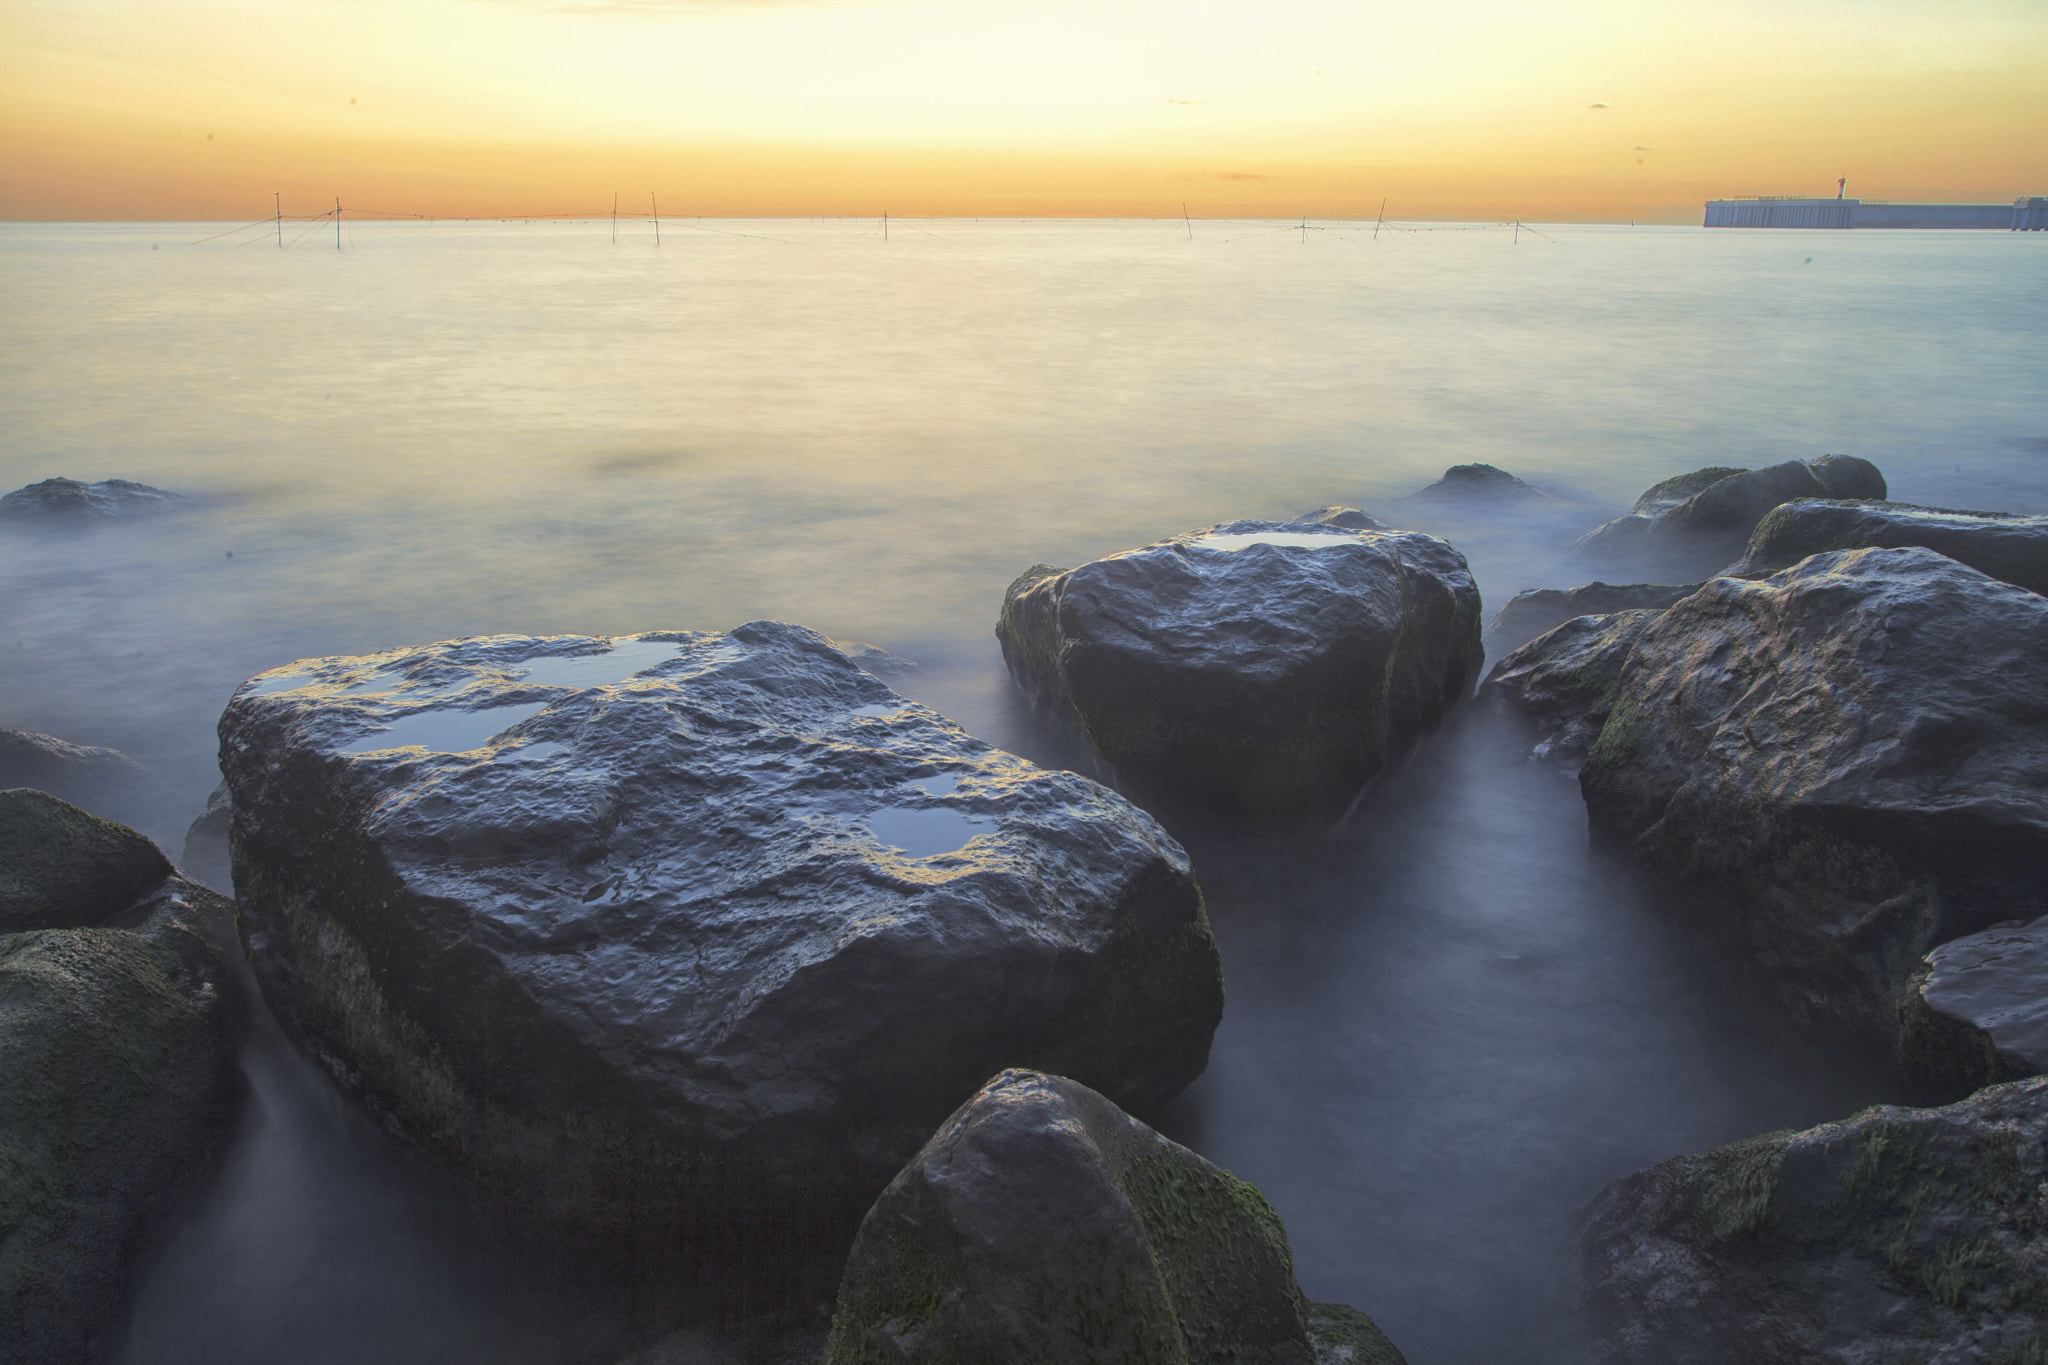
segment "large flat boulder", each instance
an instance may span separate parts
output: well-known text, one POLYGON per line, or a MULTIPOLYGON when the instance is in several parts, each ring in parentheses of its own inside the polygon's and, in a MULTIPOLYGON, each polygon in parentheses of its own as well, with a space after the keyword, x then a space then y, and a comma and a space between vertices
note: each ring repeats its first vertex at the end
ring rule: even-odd
POLYGON ((2037 593, 2048 594, 2048 517, 1960 511, 1880 501, 1802 499, 1781 504, 1762 517, 1751 534, 1743 558, 1724 572, 1737 576, 1762 577, 1782 570, 1813 554, 1854 548, 1922 546, 1991 576, 2037 593))
POLYGON ((1663 610, 1697 589, 1699 583, 1610 585, 1599 581, 1568 589, 1530 589, 1516 594, 1494 616, 1486 629, 1489 641, 1496 649, 1515 649, 1563 623, 1578 617, 1641 610, 1663 610))
POLYGON ((1900 1002, 1900 1054, 1910 1080, 1953 1099, 1988 1084, 2048 1072, 2048 919, 2028 924, 2009 924, 1953 939, 1934 948, 1909 980, 1900 1002))
POLYGON ((1645 492, 1626 516, 1612 520, 1581 538, 1575 547, 1584 555, 1653 567, 1684 579, 1699 578, 1736 556, 1754 527, 1768 511, 1784 502, 1805 498, 1884 499, 1888 491, 1881 473, 1873 463, 1855 456, 1826 455, 1806 460, 1794 460, 1759 469, 1711 467, 1663 481, 1645 492))
POLYGON ((1005 593, 997 632, 1009 670, 1033 700, 1076 718, 1097 752, 1140 791, 1266 823, 1342 814, 1369 780, 1468 694, 1482 659, 1479 595, 1462 554, 1440 539, 1418 533, 1350 530, 1328 524, 1243 521, 1207 528, 1065 570, 1035 565, 1005 593))
POLYGON ((1480 691, 1480 699, 1515 709, 1536 721, 1541 737, 1534 751, 1538 758, 1571 761, 1583 756, 1595 741, 1609 716, 1623 667, 1638 638, 1661 613, 1647 609, 1577 617, 1555 627, 1505 656, 1490 672, 1480 691))
POLYGON ((996 1077, 951 1116, 885 1189, 863 1220, 840 1290, 824 1365, 1075 1365, 1131 1361, 1209 1365, 1310 1365, 1342 1359, 1360 1365, 1398 1365, 1402 1357, 1362 1312, 1307 1303, 1296 1284, 1284 1227, 1258 1190, 1132 1118, 1099 1094, 1066 1078, 1012 1069, 996 1077))
POLYGON ((2048 601, 1923 548, 1821 554, 1764 581, 1714 578, 1653 621, 1635 641, 1618 681, 1610 714, 1579 775, 1594 827, 1708 905, 1709 922, 1742 945, 1794 1013, 1890 1039, 1894 1001, 1920 959, 1932 946, 2009 919, 2034 919, 2048 910, 2048 673, 2048 601))
POLYGON ((619 638, 490 636, 359 658, 312 659, 254 678, 235 695, 220 723, 242 930, 261 985, 282 1020, 392 1127, 467 1180, 479 1203, 527 1227, 593 1232, 654 1227, 707 1238, 734 1229, 765 1247, 784 1232, 832 1247, 935 1124, 995 1069, 1012 1063, 1062 1067, 1140 1110, 1161 1103, 1200 1074, 1221 1008, 1219 960, 1184 853, 1152 819, 1100 785, 993 750, 862 670, 819 634, 760 621, 724 634, 681 632, 619 638))
POLYGON ((119 1345, 135 1272, 173 1220, 191 1207, 225 1146, 241 1091, 235 1061, 240 1019, 226 967, 212 937, 233 913, 226 900, 182 879, 160 875, 141 895, 106 912, 113 924, 84 927, 38 927, 0 935, 0 1265, 0 1360, 12 1365, 93 1365, 112 1358, 119 1345))
POLYGON ((1614 1183, 1593 1200, 1584 1217, 1581 1246, 1589 1307, 1599 1338, 1593 1358, 1604 1365, 1723 1365, 1735 1361, 1841 1365, 2032 1362, 2048 1351, 2048 1205, 2040 1193, 2048 1175, 2048 1078, 1997 1086, 1942 1109, 1871 1108, 1845 1122, 1765 1135, 1696 1155, 1677 1157, 1614 1183))

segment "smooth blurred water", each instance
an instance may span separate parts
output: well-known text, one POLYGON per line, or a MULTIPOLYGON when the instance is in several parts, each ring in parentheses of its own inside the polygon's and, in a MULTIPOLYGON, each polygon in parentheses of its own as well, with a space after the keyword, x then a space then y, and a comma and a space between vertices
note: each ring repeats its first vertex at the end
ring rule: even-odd
MULTIPOLYGON (((1760 232, 1599 228, 1290 233, 1245 223, 1015 222, 846 223, 721 221, 621 239, 597 224, 356 225, 348 249, 203 242, 193 225, 0 225, 0 490, 50 476, 135 478, 191 497, 181 513, 87 532, 0 531, 0 724, 127 750, 160 779, 123 812, 173 852, 214 781, 212 722, 243 677, 288 661, 488 632, 617 634, 778 618, 877 643, 924 666, 896 683, 991 741, 1049 763, 1081 760, 1013 694, 989 632, 1003 585, 1032 562, 1068 564, 1206 524, 1346 502, 1449 538, 1470 556, 1491 610, 1518 589, 1586 581, 1565 546, 1659 478, 1712 462, 1752 465, 1835 450, 1877 461, 1898 500, 2048 512, 2048 242, 2010 233, 1760 232), (1496 463, 1555 495, 1536 506, 1483 511, 1395 500, 1465 461, 1496 463)), ((1587 842, 1574 782, 1523 761, 1514 722, 1474 712, 1446 729, 1341 832, 1269 841, 1186 827, 1223 945, 1231 999, 1209 1073, 1169 1113, 1168 1128, 1263 1187, 1287 1220, 1306 1290, 1374 1312, 1414 1363, 1575 1359, 1566 1255, 1571 1213, 1607 1179, 1675 1152, 1841 1113, 1873 1095, 1869 1081, 1832 1073, 1731 1005, 1710 967, 1587 842)), ((459 1234, 419 1241, 395 1214, 370 1235, 336 1210, 390 1204, 403 1172, 293 1135, 325 1129, 279 1070, 268 1090, 298 1120, 253 1123, 219 1203, 160 1278, 315 1259, 356 1304, 412 1304, 423 1273, 390 1247, 461 1261, 459 1234)), ((270 1341, 350 1330, 319 1277, 263 1281, 247 1294, 209 1296, 145 1334, 160 1358, 262 1359, 270 1341)), ((506 1283, 476 1273, 436 1290, 432 1358, 489 1360, 502 1351, 506 1283)), ((554 1358, 596 1349, 578 1326, 554 1358)))

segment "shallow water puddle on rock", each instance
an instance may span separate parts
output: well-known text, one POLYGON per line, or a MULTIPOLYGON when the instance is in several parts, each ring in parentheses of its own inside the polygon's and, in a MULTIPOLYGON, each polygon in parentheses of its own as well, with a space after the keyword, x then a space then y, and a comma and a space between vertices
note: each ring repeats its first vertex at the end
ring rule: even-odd
POLYGON ((954 795, 957 791, 964 776, 957 773, 942 773, 934 776, 912 779, 906 784, 934 796, 943 797, 954 795))
POLYGON ((479 749, 493 736, 544 709, 550 703, 538 702, 462 711, 437 709, 415 712, 396 719, 384 729, 359 739, 340 751, 350 755, 416 746, 435 752, 459 753, 479 749))
POLYGON ((1334 546, 1360 544, 1359 538, 1350 534, 1334 534, 1257 532, 1253 533, 1223 533, 1206 535, 1188 543, 1197 548, 1236 551, 1255 545, 1324 549, 1334 546))
POLYGON ((865 717, 878 717, 895 714, 902 710, 909 703, 900 701, 892 704, 871 703, 850 709, 849 715, 865 717))
POLYGON ((984 832, 986 822, 949 809, 939 808, 899 808, 874 810, 867 818, 868 827, 880 845, 897 849, 910 859, 919 860, 960 849, 978 833, 984 832))
POLYGON ((616 683, 677 656, 682 647, 673 641, 628 638, 620 641, 606 653, 533 658, 524 662, 524 682, 537 685, 588 688, 616 683))

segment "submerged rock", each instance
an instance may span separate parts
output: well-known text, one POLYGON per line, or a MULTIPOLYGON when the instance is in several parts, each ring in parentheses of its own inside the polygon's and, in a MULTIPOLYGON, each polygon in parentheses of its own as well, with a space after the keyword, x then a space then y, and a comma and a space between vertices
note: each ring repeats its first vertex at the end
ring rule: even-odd
POLYGON ((203 883, 225 892, 232 887, 229 842, 232 808, 231 794, 224 780, 210 794, 204 810, 188 825, 178 863, 182 871, 203 883))
POLYGON ((39 789, 88 807, 103 807, 129 793, 139 783, 149 781, 149 771, 127 755, 112 748, 74 745, 52 735, 0 728, 0 788, 26 787, 39 789))
POLYGON ((1637 639, 1661 613, 1652 609, 1575 617, 1520 647, 1498 662, 1482 685, 1480 697, 1511 706, 1536 720, 1543 736, 1535 751, 1537 758, 1576 759, 1583 756, 1597 738, 1608 717, 1622 669, 1637 639))
MULTIPOLYGON (((124 900, 114 886, 128 865, 92 834, 77 854, 79 879, 95 891, 62 890, 44 924, 15 918, 0 939, 0 1269, 0 1361, 88 1363, 111 1359, 126 1320, 128 1289, 138 1263, 173 1216, 187 1207, 224 1146, 240 1091, 234 1062, 238 1023, 223 962, 205 931, 224 927, 232 907, 211 892, 172 876, 159 853, 155 880, 124 900), (103 895, 93 906, 111 924, 76 928, 78 903, 103 895)), ((8 849, 0 864, 13 872, 18 850, 8 849)), ((40 856, 61 857, 62 837, 40 856)), ((11 807, 20 793, 6 792, 0 802, 11 807)))
POLYGON ((2048 594, 2048 517, 1960 511, 1886 502, 1811 499, 1788 502, 1772 509, 1753 530, 1743 558, 1724 572, 1737 576, 1762 577, 1782 570, 1813 554, 1858 548, 1922 546, 1993 577, 2037 593, 2048 594))
POLYGON ((1921 956, 1936 944, 2011 918, 2033 919, 2048 910, 2048 786, 2048 674, 2048 601, 1922 548, 1821 554, 1765 581, 1714 578, 1652 622, 1637 639, 1620 676, 1611 713, 1579 776, 1595 829, 1631 848, 1657 873, 1704 896, 1713 923, 1746 946, 1794 1013, 1890 1038, 1894 1003, 1921 956))
POLYGON ((1284 1227, 1258 1190, 1126 1115, 1094 1090, 1057 1076, 1013 1069, 997 1076, 946 1121, 868 1210, 848 1261, 825 1357, 826 1365, 1051 1365, 1119 1361, 1301 1365, 1344 1359, 1362 1365, 1398 1365, 1402 1358, 1365 1315, 1349 1308, 1307 1304, 1296 1284, 1284 1227))
POLYGON ((2048 1072, 2048 919, 2003 926, 1951 940, 1934 948, 1909 981, 1900 1003, 1900 1054, 1910 1080, 1954 1097, 1985 1085, 2048 1072))
POLYGON ((154 514, 171 509, 184 501, 180 495, 122 478, 88 482, 56 477, 23 487, 0 497, 0 520, 86 521, 112 519, 154 514))
POLYGON ((884 679, 897 678, 922 672, 921 665, 863 640, 847 639, 830 642, 859 667, 884 679))
POLYGON ((735 1228, 760 1250, 784 1234, 831 1247, 935 1124, 996 1067, 1023 1062, 1068 1069, 1136 1108, 1160 1104, 1201 1072, 1222 1005, 1218 957, 1184 853, 1152 819, 1097 784, 993 750, 859 669, 821 635, 760 621, 723 635, 683 632, 614 639, 489 636, 368 657, 307 660, 245 683, 220 722, 243 930, 260 983, 279 1015, 394 1128, 468 1179, 479 1202, 532 1228, 597 1231, 643 1226, 708 1237, 735 1228))
POLYGON ((1496 647, 1516 648, 1560 624, 1578 617, 1638 610, 1663 610, 1698 589, 1699 583, 1675 585, 1653 584, 1611 585, 1598 581, 1571 589, 1532 589, 1516 594, 1493 618, 1486 632, 1496 647))
POLYGON ((1295 524, 1333 526, 1351 530, 1366 530, 1385 531, 1393 528, 1359 509, 1340 505, 1331 505, 1305 513, 1294 519, 1295 524))
POLYGON ((1404 496, 1403 501, 1484 503, 1548 499, 1548 494, 1505 471, 1484 462, 1450 466, 1438 481, 1404 496))
POLYGON ((1659 483, 1643 493, 1627 516, 1610 521, 1579 539, 1576 548, 1583 553, 1627 560, 1653 560, 1661 567, 1695 569, 1680 576, 1691 577, 1709 572, 1736 554, 1756 524, 1772 507, 1799 498, 1883 499, 1888 489, 1875 464, 1854 456, 1826 455, 1807 460, 1794 460, 1761 469, 1706 468, 1659 483))
POLYGON ((48 793, 24 787, 0 791, 0 933, 99 925, 132 904, 171 873, 172 867, 152 842, 134 830, 90 814, 48 793))
POLYGON ((1774 1133, 1668 1161, 1614 1183, 1595 1198, 1584 1217, 1581 1248, 1602 1365, 1722 1365, 1731 1361, 1831 1362, 1835 1365, 1906 1365, 1910 1362, 2032 1362, 2048 1351, 2048 1178, 2048 1078, 1997 1086, 1944 1109, 1918 1110, 1884 1106, 1803 1132, 1774 1133))
POLYGON ((1412 532, 1349 531, 1325 524, 1243 521, 1207 528, 1066 570, 1034 565, 1005 594, 997 632, 1009 670, 1033 700, 1076 718, 1097 752, 1138 788, 1263 823, 1341 814, 1382 767, 1467 695, 1481 661, 1478 593, 1462 555, 1440 539, 1412 532))

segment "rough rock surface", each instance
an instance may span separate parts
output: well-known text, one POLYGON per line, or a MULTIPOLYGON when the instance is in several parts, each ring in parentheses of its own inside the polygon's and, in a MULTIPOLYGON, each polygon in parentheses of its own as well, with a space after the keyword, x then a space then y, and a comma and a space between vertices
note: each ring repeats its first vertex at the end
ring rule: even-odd
POLYGON ((1874 464, 1855 456, 1826 455, 1807 460, 1795 460, 1760 469, 1705 468, 1655 485, 1638 499, 1630 514, 1606 523, 1580 539, 1576 548, 1587 554, 1656 563, 1661 568, 1698 568, 1678 575, 1689 578, 1710 572, 1736 554, 1758 521, 1774 506, 1799 498, 1884 499, 1887 491, 1883 477, 1874 464))
POLYGON ((1349 531, 1327 525, 1241 521, 1192 532, 1067 570, 1037 565, 1013 582, 1005 596, 997 631, 1009 670, 1035 701, 1077 718, 1098 754, 1141 790, 1263 823, 1342 813, 1383 766, 1468 694, 1481 661, 1479 596, 1462 555, 1440 539, 1412 532, 1349 531))
POLYGON ((1611 585, 1598 581, 1571 589, 1531 589, 1518 593, 1494 615, 1486 634, 1495 648, 1516 648, 1560 624, 1578 617, 1637 610, 1663 610, 1698 589, 1699 583, 1676 585, 1654 584, 1611 585))
POLYGON ((1728 1362, 1811 1362, 1815 1365, 2030 1365, 2048 1351, 2048 1078, 1987 1088, 1964 1102, 1933 1110, 1881 1107, 1806 1131, 1771 1133, 1700 1154, 1677 1157, 1616 1182, 1594 1199, 1584 1218, 1581 1246, 1591 1312, 1601 1339, 1595 1358, 1609 1365, 1722 1365, 1728 1362))
POLYGON ((1623 667, 1637 639, 1661 613, 1652 609, 1575 617, 1506 655, 1491 671, 1481 689, 1481 698, 1513 707, 1537 721, 1543 737, 1534 751, 1537 757, 1572 761, 1584 755, 1598 736, 1607 719, 1623 667))
POLYGON ((1284 1227, 1258 1190, 1126 1115, 1096 1092, 1065 1078, 1012 1069, 996 1077, 951 1116, 888 1186, 864 1219, 847 1266, 825 1358, 826 1365, 1057 1365, 1069 1362, 1185 1362, 1189 1365, 1313 1365, 1323 1359, 1390 1365, 1402 1358, 1362 1313, 1305 1303, 1295 1281, 1284 1227))
POLYGON ((897 678, 922 672, 922 667, 916 662, 895 654, 869 642, 855 639, 838 639, 830 642, 862 669, 885 679, 897 678))
POLYGON ((1931 549, 1997 579, 2048 595, 2048 517, 1960 511, 1878 501, 1803 499, 1782 504, 1766 514, 1753 531, 1743 558, 1724 572, 1738 576, 1759 577, 1778 572, 1813 554, 1858 548, 1919 546, 1931 549))
POLYGON ((1158 1105, 1200 1074, 1222 1005, 1217 952, 1184 854, 1149 817, 1097 784, 993 750, 859 669, 821 635, 760 621, 722 635, 682 632, 609 639, 492 636, 373 656, 303 661, 245 683, 221 719, 222 766, 233 794, 233 860, 245 939, 262 988, 281 1018, 393 1127, 469 1180, 479 1202, 534 1228, 598 1232, 628 1226, 849 1239, 863 1209, 940 1118, 1006 1063, 1066 1068, 1135 1107, 1158 1105))
POLYGON ((0 1257, 0 1362, 73 1365, 107 1360, 119 1343, 132 1271, 173 1215, 187 1206, 225 1144, 240 1091, 234 1053, 238 1021, 224 964, 205 933, 233 913, 224 899, 179 878, 160 878, 132 907, 115 906, 114 926, 33 929, 0 937, 0 1257))
POLYGON ((1444 502, 1492 502, 1546 499, 1549 495, 1502 469, 1484 462, 1450 466, 1438 481, 1404 496, 1403 501, 1444 502))
POLYGON ((128 756, 112 748, 74 745, 54 736, 28 731, 0 729, 0 788, 27 787, 40 789, 89 807, 103 805, 149 777, 148 770, 128 756))
POLYGON ((90 814, 50 794, 26 787, 0 791, 0 933, 97 925, 126 908, 171 873, 171 866, 152 842, 134 830, 90 814))
POLYGON ((1934 945, 2012 918, 2033 919, 2048 910, 2048 673, 2048 600, 1918 547, 1821 554, 1767 580, 1711 579, 1644 629, 1623 668, 1611 713, 1579 776, 1595 828, 1633 848, 1657 874, 1704 894, 1716 924, 1746 946, 1796 1014, 1843 1023, 1876 1040, 1892 1036, 1894 1004, 1920 957, 1934 945))
POLYGON ((121 478, 87 483, 58 476, 23 487, 0 497, 0 520, 32 520, 55 521, 100 520, 152 514, 170 509, 185 501, 177 494, 121 478))
POLYGON ((1359 509, 1341 505, 1331 505, 1309 511, 1294 519, 1296 524, 1333 526, 1351 530, 1366 530, 1385 531, 1393 528, 1359 509))
POLYGON ((1911 1080, 1953 1098, 1989 1084, 2048 1072, 2048 919, 2031 923, 2005 925, 1955 939, 1935 947, 1909 981, 1900 1003, 1900 1054, 1911 1080))

